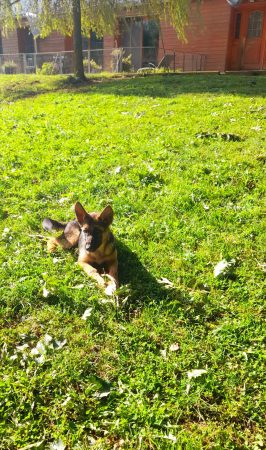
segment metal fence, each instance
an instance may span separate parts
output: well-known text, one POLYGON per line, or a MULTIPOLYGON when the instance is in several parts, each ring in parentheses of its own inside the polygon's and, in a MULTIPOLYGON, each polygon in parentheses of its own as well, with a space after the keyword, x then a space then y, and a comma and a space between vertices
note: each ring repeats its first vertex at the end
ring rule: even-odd
MULTIPOLYGON (((84 68, 86 73, 114 72, 121 72, 152 71, 157 68, 171 71, 192 72, 205 70, 206 56, 201 54, 184 53, 171 51, 149 47, 126 47, 122 48, 112 48, 83 51, 83 56, 84 68)), ((70 74, 74 72, 74 51, 61 51, 63 52, 42 53, 0 54, 0 73, 9 74, 21 73, 28 74, 33 73, 54 74, 70 74)))

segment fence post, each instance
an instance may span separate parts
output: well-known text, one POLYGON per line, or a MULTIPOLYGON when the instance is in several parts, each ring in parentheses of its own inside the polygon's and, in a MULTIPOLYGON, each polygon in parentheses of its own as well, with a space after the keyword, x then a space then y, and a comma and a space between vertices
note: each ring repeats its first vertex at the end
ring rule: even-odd
POLYGON ((59 55, 59 71, 61 75, 63 72, 63 55, 61 52, 59 55))
POLYGON ((35 56, 33 58, 34 62, 35 74, 37 71, 37 55, 35 52, 33 56, 35 56))
POLYGON ((26 74, 26 55, 24 52, 22 55, 22 61, 23 73, 26 74))
POLYGON ((174 73, 176 70, 176 53, 174 50, 174 73))

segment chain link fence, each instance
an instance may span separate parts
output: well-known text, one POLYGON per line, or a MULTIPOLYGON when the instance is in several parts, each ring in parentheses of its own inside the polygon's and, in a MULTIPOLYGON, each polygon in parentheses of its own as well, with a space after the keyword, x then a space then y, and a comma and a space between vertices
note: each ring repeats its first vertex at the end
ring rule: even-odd
MULTIPOLYGON (((124 72, 153 71, 157 69, 186 72, 190 72, 205 71, 206 56, 201 54, 184 53, 171 51, 149 47, 125 47, 123 48, 114 48, 83 51, 83 57, 84 69, 86 73, 115 72, 124 72)), ((74 51, 61 51, 63 52, 43 53, 0 54, 0 73, 5 74, 15 74, 21 73, 28 74, 32 73, 53 74, 70 74, 74 72, 74 51)))

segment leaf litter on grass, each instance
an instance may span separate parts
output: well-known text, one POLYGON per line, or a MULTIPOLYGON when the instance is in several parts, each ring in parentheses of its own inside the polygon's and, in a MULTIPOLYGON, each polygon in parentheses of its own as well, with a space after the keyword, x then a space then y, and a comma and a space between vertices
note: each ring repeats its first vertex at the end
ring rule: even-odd
POLYGON ((249 84, 254 78, 225 77, 197 75, 190 77, 160 77, 113 81, 78 90, 53 92, 54 78, 45 80, 48 93, 30 99, 19 99, 19 85, 5 94, 15 102, 2 104, 0 124, 2 180, 2 203, 0 207, 2 328, 1 335, 4 360, 1 396, 4 448, 29 446, 35 442, 46 447, 61 440, 66 448, 87 448, 91 445, 107 449, 123 441, 124 448, 138 448, 141 438, 142 448, 174 446, 197 448, 212 447, 249 449, 259 445, 264 436, 263 363, 264 346, 263 307, 263 183, 262 170, 264 146, 262 114, 266 80, 257 76, 251 99, 249 84), (121 286, 114 299, 106 299, 76 266, 76 255, 71 252, 59 252, 54 256, 47 255, 44 242, 37 237, 44 216, 64 221, 74 218, 69 208, 76 200, 83 201, 92 212, 111 202, 115 212, 113 231, 118 241, 121 286))

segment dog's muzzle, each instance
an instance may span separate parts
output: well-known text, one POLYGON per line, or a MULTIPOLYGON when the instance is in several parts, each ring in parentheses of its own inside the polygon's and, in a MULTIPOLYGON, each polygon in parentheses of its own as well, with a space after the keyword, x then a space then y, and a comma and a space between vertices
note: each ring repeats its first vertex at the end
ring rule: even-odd
POLYGON ((95 251, 98 247, 97 242, 96 242, 92 239, 91 239, 86 242, 85 247, 86 251, 91 252, 95 251))
POLYGON ((86 251, 91 251, 93 246, 93 242, 91 241, 93 241, 92 236, 86 236, 85 239, 85 247, 86 251))

